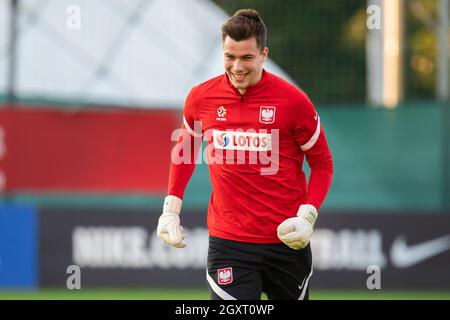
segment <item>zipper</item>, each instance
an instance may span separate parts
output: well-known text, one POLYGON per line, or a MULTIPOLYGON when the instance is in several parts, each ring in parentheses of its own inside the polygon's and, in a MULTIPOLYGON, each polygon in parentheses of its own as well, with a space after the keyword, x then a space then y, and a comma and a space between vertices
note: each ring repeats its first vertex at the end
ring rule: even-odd
POLYGON ((241 95, 240 98, 240 102, 241 102, 239 106, 239 122, 242 121, 242 116, 244 112, 244 95, 241 95))

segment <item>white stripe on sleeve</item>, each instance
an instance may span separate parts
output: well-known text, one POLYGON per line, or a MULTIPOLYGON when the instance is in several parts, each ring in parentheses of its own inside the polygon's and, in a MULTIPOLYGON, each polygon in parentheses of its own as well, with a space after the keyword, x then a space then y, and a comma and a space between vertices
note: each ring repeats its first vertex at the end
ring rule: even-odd
POLYGON ((183 121, 186 128, 189 133, 190 134, 195 137, 202 137, 202 134, 197 133, 193 130, 192 129, 189 125, 185 117, 183 115, 183 121))
POLYGON ((304 151, 306 151, 313 147, 317 140, 320 134, 320 119, 318 116, 317 126, 316 130, 314 134, 309 141, 305 144, 301 146, 301 149, 304 151))

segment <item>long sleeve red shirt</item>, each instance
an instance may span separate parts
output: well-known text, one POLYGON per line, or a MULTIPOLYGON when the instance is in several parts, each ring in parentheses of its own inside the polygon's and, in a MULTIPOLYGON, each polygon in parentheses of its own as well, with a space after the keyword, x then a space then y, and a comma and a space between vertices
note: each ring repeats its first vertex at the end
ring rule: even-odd
POLYGON ((319 210, 329 190, 333 173, 333 163, 323 128, 314 106, 304 92, 281 78, 264 70, 261 80, 255 85, 248 88, 245 95, 241 95, 230 83, 226 74, 216 77, 193 88, 186 99, 182 129, 179 140, 172 153, 172 161, 169 180, 168 194, 183 198, 185 189, 201 153, 201 165, 209 165, 212 192, 208 209, 208 230, 211 235, 231 240, 258 243, 278 243, 277 226, 286 219, 295 216, 301 204, 312 204, 319 210), (308 184, 302 167, 305 157, 311 170, 308 184), (201 150, 201 140, 206 140, 206 148, 201 150))

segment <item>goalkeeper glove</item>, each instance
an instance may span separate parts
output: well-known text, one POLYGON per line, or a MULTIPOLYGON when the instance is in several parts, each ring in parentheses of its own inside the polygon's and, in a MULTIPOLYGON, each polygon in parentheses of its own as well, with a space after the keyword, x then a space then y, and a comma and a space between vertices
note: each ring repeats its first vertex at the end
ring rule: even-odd
POLYGON ((312 205, 306 204, 300 206, 296 217, 287 219, 278 226, 277 231, 278 238, 288 246, 293 249, 297 250, 305 248, 309 242, 312 235, 314 225, 318 215, 316 208, 312 205))
POLYGON ((165 196, 164 203, 163 212, 159 219, 157 229, 157 234, 160 239, 167 244, 177 248, 185 248, 183 228, 180 224, 180 213, 182 204, 182 200, 178 197, 171 195, 165 196))

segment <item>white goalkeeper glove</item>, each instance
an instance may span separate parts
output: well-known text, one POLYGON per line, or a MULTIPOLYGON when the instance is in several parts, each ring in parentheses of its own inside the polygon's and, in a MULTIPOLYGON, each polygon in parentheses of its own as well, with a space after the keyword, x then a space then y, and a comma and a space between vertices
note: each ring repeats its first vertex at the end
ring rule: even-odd
POLYGON ((287 219, 278 226, 277 231, 278 238, 288 246, 293 249, 297 250, 305 248, 309 242, 312 235, 314 225, 318 215, 316 208, 312 205, 306 204, 300 206, 297 213, 297 217, 287 219))
POLYGON ((185 248, 183 228, 180 224, 180 218, 179 216, 181 211, 182 201, 181 199, 177 197, 172 195, 167 195, 164 200, 163 212, 159 219, 157 229, 157 234, 160 239, 167 244, 177 248, 185 248))

